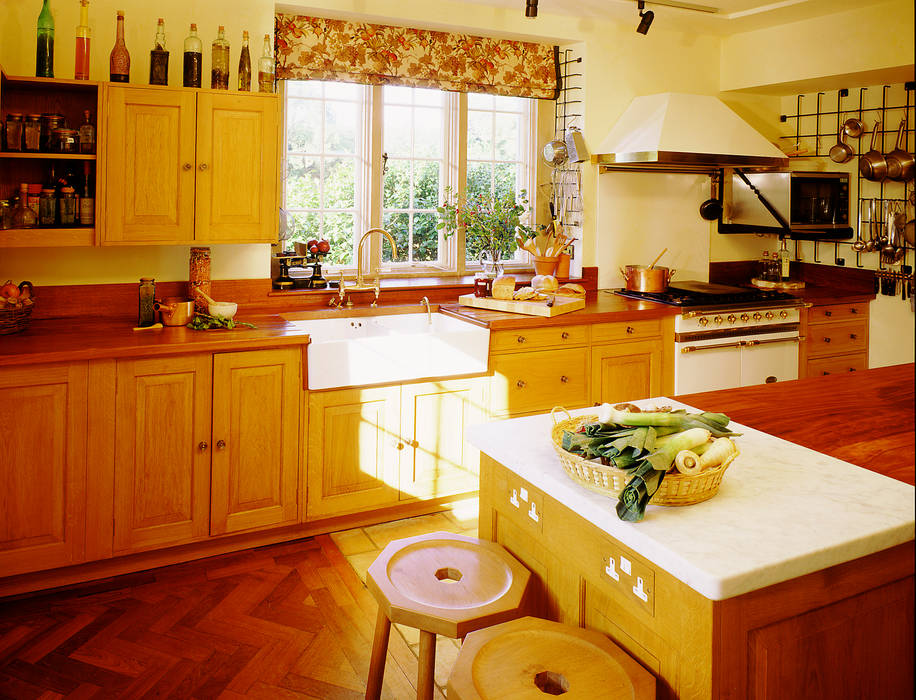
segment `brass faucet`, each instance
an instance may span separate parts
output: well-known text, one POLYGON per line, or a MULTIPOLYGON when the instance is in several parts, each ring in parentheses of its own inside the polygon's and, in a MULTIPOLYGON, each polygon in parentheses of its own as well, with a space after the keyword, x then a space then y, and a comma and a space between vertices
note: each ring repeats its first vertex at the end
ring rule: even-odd
POLYGON ((364 272, 362 268, 363 260, 362 252, 364 241, 376 232, 383 234, 388 240, 392 249, 393 259, 396 259, 398 255, 396 243, 391 234, 385 230, 380 228, 374 228, 367 231, 360 239, 358 244, 357 261, 357 275, 356 284, 349 287, 350 290, 362 290, 373 289, 375 285, 368 285, 364 284, 363 277, 364 272))

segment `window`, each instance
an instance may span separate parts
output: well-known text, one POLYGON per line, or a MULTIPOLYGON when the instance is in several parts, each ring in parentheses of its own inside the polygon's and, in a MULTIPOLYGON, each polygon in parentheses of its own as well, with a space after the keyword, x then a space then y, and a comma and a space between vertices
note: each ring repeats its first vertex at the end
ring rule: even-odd
POLYGON ((376 235, 364 247, 364 270, 381 269, 399 274, 430 274, 431 268, 463 274, 468 267, 477 267, 478 251, 466 250, 458 235, 445 239, 437 229, 436 207, 443 201, 445 189, 496 192, 533 192, 533 152, 534 100, 454 93, 430 89, 391 86, 373 86, 317 81, 284 81, 286 112, 286 176, 283 205, 290 215, 290 241, 305 241, 311 238, 327 238, 332 246, 325 263, 350 273, 356 266, 357 244, 362 233, 377 226, 389 231, 396 240, 399 255, 393 260, 389 244, 376 235))

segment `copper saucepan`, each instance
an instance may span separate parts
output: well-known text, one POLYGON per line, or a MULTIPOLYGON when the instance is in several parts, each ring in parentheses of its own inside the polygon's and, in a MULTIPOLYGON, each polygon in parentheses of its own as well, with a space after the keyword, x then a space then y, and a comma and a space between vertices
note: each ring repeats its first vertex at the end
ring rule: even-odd
POLYGON ((194 302, 180 297, 170 297, 163 302, 155 301, 155 309, 160 312, 162 324, 166 326, 177 326, 186 325, 190 322, 194 315, 194 302))
POLYGON ((907 122, 905 117, 901 122, 898 131, 895 149, 886 155, 887 169, 887 175, 891 180, 903 182, 913 179, 914 173, 914 156, 903 148, 905 141, 905 130, 907 122))
POLYGON ((676 270, 665 267, 649 267, 641 265, 628 265, 619 270, 625 281, 627 291, 648 292, 664 292, 676 270))
POLYGON ((875 181, 881 181, 887 176, 887 162, 884 156, 876 147, 878 134, 882 125, 879 120, 874 127, 869 151, 860 157, 859 162, 859 170, 861 175, 868 180, 875 181))

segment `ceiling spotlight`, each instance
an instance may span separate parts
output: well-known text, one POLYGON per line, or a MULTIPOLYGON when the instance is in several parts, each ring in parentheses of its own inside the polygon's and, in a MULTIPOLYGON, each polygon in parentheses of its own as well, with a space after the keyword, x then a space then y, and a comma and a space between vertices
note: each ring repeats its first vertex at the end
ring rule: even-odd
POLYGON ((645 8, 645 0, 637 0, 640 19, 640 21, 636 29, 637 33, 646 35, 654 19, 654 12, 650 10, 646 11, 645 8))
POLYGON ((525 16, 529 18, 536 18, 538 14, 538 0, 526 0, 525 16))

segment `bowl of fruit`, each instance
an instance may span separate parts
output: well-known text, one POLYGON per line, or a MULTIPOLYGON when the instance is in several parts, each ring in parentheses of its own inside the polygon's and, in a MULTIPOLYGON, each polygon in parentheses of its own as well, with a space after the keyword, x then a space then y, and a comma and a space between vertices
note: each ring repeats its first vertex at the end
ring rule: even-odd
POLYGON ((34 306, 33 285, 25 280, 18 285, 8 279, 0 288, 0 334, 11 334, 25 330, 34 306))
POLYGON ((326 255, 330 250, 330 244, 328 240, 324 239, 316 239, 312 238, 306 242, 295 242, 295 250, 297 255, 310 258, 313 262, 326 255))

